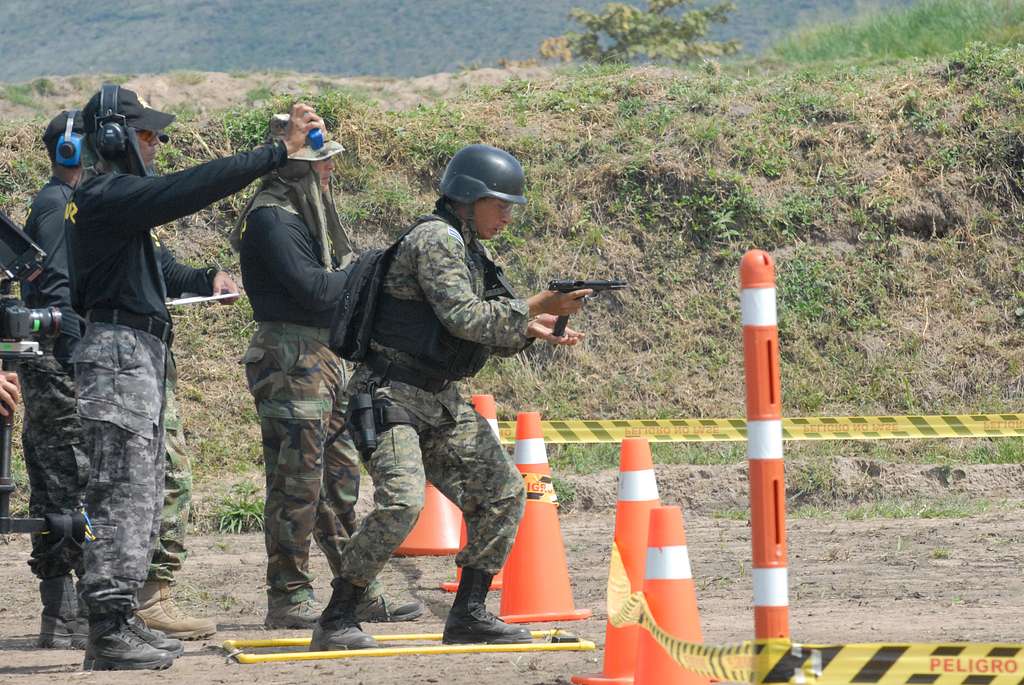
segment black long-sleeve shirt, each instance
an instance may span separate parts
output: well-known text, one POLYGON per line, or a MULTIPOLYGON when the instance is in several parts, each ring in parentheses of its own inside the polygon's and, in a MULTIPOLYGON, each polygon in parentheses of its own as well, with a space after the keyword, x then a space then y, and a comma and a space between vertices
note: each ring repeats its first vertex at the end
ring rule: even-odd
POLYGON ((71 351, 82 335, 84 323, 71 306, 70 286, 68 272, 68 258, 65 240, 64 218, 66 205, 73 192, 72 187, 53 176, 34 198, 24 230, 47 254, 43 272, 32 281, 22 281, 21 286, 22 297, 28 307, 34 308, 57 307, 61 312, 60 338, 54 343, 54 354, 60 358, 69 357, 71 351))
POLYGON ((168 176, 146 177, 115 173, 96 176, 81 183, 72 196, 66 226, 72 258, 70 264, 72 305, 83 315, 93 309, 118 309, 171 321, 165 305, 167 286, 150 229, 193 213, 218 200, 240 190, 257 178, 283 165, 288 160, 284 143, 279 141, 247 152, 209 162, 168 176))
POLYGON ((328 271, 322 261, 319 241, 315 240, 301 218, 277 207, 261 207, 250 214, 241 240, 240 263, 245 290, 252 305, 255 320, 284 322, 323 328, 330 326, 334 306, 342 295, 347 275, 343 273, 328 271))
POLYGON ((205 296, 213 295, 212 280, 216 272, 215 268, 196 268, 178 262, 172 253, 162 243, 157 245, 161 269, 165 283, 167 295, 171 297, 181 297, 185 292, 205 296))

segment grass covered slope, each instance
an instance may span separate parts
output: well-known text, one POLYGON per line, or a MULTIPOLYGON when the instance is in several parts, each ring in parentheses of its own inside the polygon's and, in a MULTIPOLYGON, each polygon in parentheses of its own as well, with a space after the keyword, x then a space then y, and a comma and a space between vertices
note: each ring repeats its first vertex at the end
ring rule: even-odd
MULTIPOLYGON (((742 360, 736 271, 740 255, 751 246, 771 250, 778 263, 783 389, 786 415, 1020 411, 1024 389, 1024 271, 1020 253, 1024 190, 1024 49, 971 48, 942 61, 889 66, 804 69, 762 78, 650 68, 582 70, 539 83, 517 80, 445 102, 394 113, 344 90, 318 95, 313 102, 348 149, 338 169, 340 211, 360 246, 380 245, 430 206, 444 162, 463 144, 482 141, 507 147, 527 165, 530 201, 520 222, 491 245, 524 295, 556 277, 615 277, 630 280, 631 290, 592 302, 575 322, 589 337, 577 349, 555 350, 541 344, 522 356, 492 362, 468 387, 495 394, 503 417, 534 408, 549 418, 721 417, 743 415, 742 360)), ((248 304, 190 309, 179 315, 176 348, 181 376, 180 401, 201 478, 260 465, 257 421, 238 361, 252 332, 248 304)), ((258 109, 242 109, 177 124, 162 162, 168 171, 259 143, 269 112, 285 102, 258 109)), ((0 208, 19 217, 48 170, 36 141, 39 122, 0 125, 0 208)), ((245 199, 241 195, 163 231, 163 238, 184 258, 201 264, 214 259, 238 273, 225 237, 245 199)), ((920 443, 897 450, 901 457, 927 459, 950 443, 920 443)), ((846 444, 844 453, 890 448, 846 444)), ((696 449, 672 447, 682 459, 696 449)))
POLYGON ((977 41, 997 46, 1018 44, 1024 39, 1024 4, 1016 0, 919 0, 908 7, 874 11, 859 16, 852 20, 808 27, 794 32, 772 47, 770 52, 788 63, 858 59, 895 59, 943 55, 977 41))

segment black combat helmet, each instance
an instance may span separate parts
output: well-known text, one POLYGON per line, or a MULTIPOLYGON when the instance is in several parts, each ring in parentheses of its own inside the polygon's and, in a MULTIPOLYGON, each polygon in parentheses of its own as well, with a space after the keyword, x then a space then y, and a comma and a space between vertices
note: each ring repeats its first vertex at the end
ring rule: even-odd
POLYGON ((446 167, 440 185, 441 193, 446 197, 459 203, 470 204, 483 197, 491 197, 517 204, 526 204, 526 199, 523 195, 525 177, 522 167, 518 160, 508 152, 488 145, 475 144, 464 147, 455 154, 446 167))

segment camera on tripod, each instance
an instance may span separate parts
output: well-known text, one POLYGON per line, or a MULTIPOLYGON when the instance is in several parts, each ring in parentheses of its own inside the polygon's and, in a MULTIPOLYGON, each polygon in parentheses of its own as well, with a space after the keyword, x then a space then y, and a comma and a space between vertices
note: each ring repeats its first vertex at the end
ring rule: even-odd
POLYGON ((39 344, 34 339, 56 335, 60 332, 61 312, 55 308, 27 308, 23 301, 11 294, 14 281, 31 281, 42 272, 46 253, 30 239, 20 227, 4 213, 0 211, 0 360, 17 360, 40 355, 39 344))
MULTIPOLYGON (((0 211, 0 359, 5 370, 13 370, 19 360, 30 359, 42 355, 37 338, 56 335, 60 331, 61 314, 57 308, 34 309, 26 307, 23 301, 11 294, 14 281, 31 281, 42 273, 46 253, 28 237, 22 229, 4 213, 0 211)), ((11 453, 12 415, 0 420, 0 534, 15 533, 49 532, 61 537, 72 536, 76 539, 84 535, 85 523, 81 514, 71 515, 56 514, 41 518, 11 518, 10 513, 10 499, 15 489, 11 473, 11 453)))

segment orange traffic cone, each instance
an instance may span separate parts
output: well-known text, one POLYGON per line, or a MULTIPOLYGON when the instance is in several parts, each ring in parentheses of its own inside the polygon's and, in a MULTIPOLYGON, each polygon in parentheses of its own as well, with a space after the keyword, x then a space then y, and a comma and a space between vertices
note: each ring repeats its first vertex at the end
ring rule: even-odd
POLYGON ((569 580, 567 564, 558 518, 556 500, 541 430, 539 412, 526 412, 518 414, 516 429, 515 462, 523 477, 527 495, 525 510, 515 541, 505 566, 505 583, 500 609, 501 619, 510 623, 581 620, 591 617, 591 610, 575 609, 569 580))
MULTIPOLYGON (((487 421, 500 443, 500 434, 497 420, 496 403, 492 395, 471 395, 471 401, 475 410, 487 421)), ((442 583, 441 588, 448 592, 456 592, 462 575, 461 567, 457 567, 456 580, 442 583)), ((500 590, 503 586, 503 570, 491 579, 490 591, 500 590)), ((466 545, 468 537, 466 526, 463 522, 460 540, 460 549, 466 545)))
POLYGON ((413 529, 393 555, 400 556, 437 556, 455 554, 460 549, 459 532, 463 525, 461 511, 436 488, 429 481, 426 486, 424 506, 413 529))
MULTIPOLYGON (((631 593, 641 590, 644 582, 644 568, 647 552, 647 539, 651 510, 660 505, 650 446, 646 439, 626 438, 621 446, 618 498, 615 523, 613 561, 608 585, 621 580, 611 577, 625 569, 631 593)), ((578 685, 628 685, 633 683, 640 627, 636 625, 617 628, 609 622, 606 627, 603 670, 599 675, 573 676, 570 680, 578 685)))
MULTIPOLYGON (((656 623, 666 632, 682 641, 703 643, 694 582, 691 572, 681 509, 675 505, 651 509, 643 591, 656 623)), ((709 679, 684 670, 651 635, 647 630, 642 630, 639 639, 634 685, 709 685, 709 679)))

